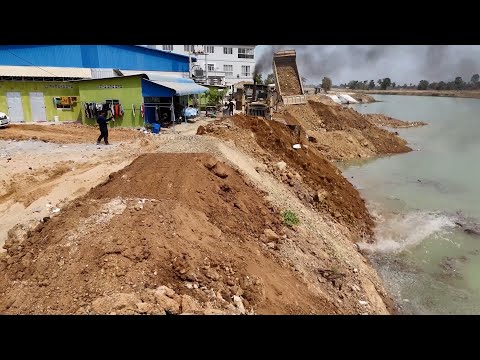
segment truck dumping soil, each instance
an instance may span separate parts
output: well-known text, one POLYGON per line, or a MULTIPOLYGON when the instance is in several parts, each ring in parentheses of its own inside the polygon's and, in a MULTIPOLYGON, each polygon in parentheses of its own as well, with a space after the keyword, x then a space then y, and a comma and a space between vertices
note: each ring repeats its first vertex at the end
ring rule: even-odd
POLYGON ((293 188, 299 198, 308 206, 327 214, 351 230, 359 238, 369 239, 372 234, 373 222, 359 193, 341 174, 339 170, 312 146, 308 142, 304 130, 299 126, 293 125, 289 126, 275 121, 267 121, 256 117, 236 115, 225 122, 221 122, 209 124, 205 129, 200 129, 199 133, 211 135, 227 140, 234 140, 236 144, 248 144, 243 149, 257 158, 265 164, 268 171, 293 188), (301 149, 294 149, 293 144, 300 144, 301 149), (284 162, 286 166, 282 166, 280 162, 284 162))
POLYGON ((294 57, 280 57, 275 59, 275 63, 277 71, 278 81, 280 87, 281 95, 286 96, 297 95, 302 94, 300 80, 298 75, 296 71, 296 61, 294 57))
MULTIPOLYGON (((207 314, 280 313, 284 314, 309 313, 339 313, 338 308, 318 295, 313 295, 295 273, 276 257, 262 247, 260 241, 268 241, 273 245, 282 238, 283 226, 277 211, 264 200, 264 194, 254 188, 237 171, 205 154, 144 154, 124 169, 111 175, 107 181, 71 203, 58 214, 40 224, 22 240, 12 232, 5 245, 7 253, 0 254, 0 313, 15 314, 167 314, 190 313, 207 314)), ((291 137, 286 130, 264 124, 257 124, 251 119, 246 125, 258 132, 261 144, 297 168, 315 169, 312 175, 327 186, 333 186, 332 181, 338 181, 345 187, 348 183, 337 176, 329 163, 305 152, 289 154, 282 146, 290 142, 291 137), (270 130, 284 137, 268 146, 270 130)), ((355 203, 355 199, 347 196, 345 200, 355 203)))
MULTIPOLYGON (((6 128, 0 129, 0 139, 5 140, 36 140, 63 144, 82 143, 95 143, 99 135, 98 127, 76 124, 42 125, 17 125, 13 124, 6 128)), ((113 128, 109 128, 109 142, 131 141, 141 137, 144 134, 136 130, 131 129, 113 128)))

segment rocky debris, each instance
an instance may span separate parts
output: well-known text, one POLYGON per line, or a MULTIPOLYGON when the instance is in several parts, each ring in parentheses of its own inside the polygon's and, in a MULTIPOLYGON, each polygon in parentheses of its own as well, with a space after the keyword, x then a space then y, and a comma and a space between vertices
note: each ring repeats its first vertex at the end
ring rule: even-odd
POLYGON ((96 313, 102 314, 103 313, 109 313, 115 311, 118 313, 134 313, 137 308, 137 303, 141 302, 139 298, 135 294, 131 293, 114 293, 114 294, 98 298, 92 302, 92 310, 96 313))
POLYGON ((269 229, 265 229, 264 232, 264 234, 267 240, 267 242, 274 242, 279 240, 279 237, 273 230, 269 229))
POLYGON ((281 161, 275 164, 275 165, 277 169, 281 171, 284 170, 285 170, 285 169, 287 165, 284 161, 281 161))
POLYGON ((164 285, 161 286, 160 286, 156 289, 156 293, 160 294, 165 295, 170 298, 173 298, 175 294, 175 291, 172 289, 164 285))
POLYGON ((267 165, 265 164, 261 164, 257 166, 256 165, 255 169, 258 173, 265 172, 268 170, 267 165))
POLYGON ((210 170, 217 176, 221 178, 227 178, 229 174, 229 173, 228 169, 224 163, 214 160, 216 159, 210 158, 204 164, 206 168, 210 170))
POLYGON ((167 314, 171 314, 175 315, 180 313, 180 303, 175 300, 160 292, 157 290, 154 294, 157 305, 164 310, 167 314))
POLYGON ((244 305, 242 301, 241 297, 234 295, 233 298, 234 303, 237 309, 240 314, 245 314, 246 312, 244 305))
POLYGON ((195 299, 188 295, 182 295, 181 298, 181 313, 184 314, 199 314, 203 312, 202 308, 199 303, 195 299))

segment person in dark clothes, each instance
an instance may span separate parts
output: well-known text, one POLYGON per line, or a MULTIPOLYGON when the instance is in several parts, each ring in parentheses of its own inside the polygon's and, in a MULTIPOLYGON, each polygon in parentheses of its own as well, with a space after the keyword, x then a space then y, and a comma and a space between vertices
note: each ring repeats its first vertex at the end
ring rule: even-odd
POLYGON ((234 112, 234 104, 232 100, 230 100, 228 104, 229 114, 231 116, 233 116, 234 112))
POLYGON ((105 144, 106 145, 110 145, 108 141, 108 126, 107 124, 109 120, 115 121, 113 117, 113 116, 109 118, 105 118, 105 113, 106 112, 103 111, 99 112, 99 117, 98 115, 97 120, 98 126, 99 124, 100 135, 97 140, 97 145, 99 145, 103 137, 105 144))

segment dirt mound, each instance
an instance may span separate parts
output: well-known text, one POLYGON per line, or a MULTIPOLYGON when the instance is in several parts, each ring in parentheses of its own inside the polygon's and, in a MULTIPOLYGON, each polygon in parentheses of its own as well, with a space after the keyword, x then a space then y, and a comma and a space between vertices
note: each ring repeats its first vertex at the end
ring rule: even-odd
MULTIPOLYGON (((36 140, 63 144, 74 143, 91 143, 95 142, 99 135, 98 127, 78 124, 44 125, 17 125, 13 124, 6 128, 0 130, 0 139, 7 140, 36 140)), ((113 128, 109 130, 109 142, 131 141, 143 136, 144 134, 132 129, 113 128)))
POLYGON ((350 96, 356 100, 362 103, 371 103, 376 102, 375 98, 371 96, 366 94, 356 93, 351 93, 350 96))
POLYGON ((407 152, 412 150, 406 145, 406 141, 395 134, 380 128, 371 122, 363 115, 351 109, 338 105, 329 105, 309 100, 308 104, 301 106, 295 105, 286 107, 285 111, 294 117, 307 131, 313 145, 331 160, 344 160, 369 157, 375 155, 382 155, 407 152))
POLYGON ((206 127, 206 133, 227 140, 232 140, 241 146, 244 138, 250 138, 249 146, 241 148, 265 163, 265 169, 293 188, 297 195, 305 204, 331 216, 337 221, 345 225, 360 237, 369 238, 372 234, 373 222, 358 192, 325 157, 309 144, 305 131, 299 125, 285 125, 275 121, 268 121, 254 117, 237 115, 229 119, 236 127, 211 124, 206 127), (301 149, 294 149, 293 144, 300 144, 301 149), (251 145, 253 139, 258 148, 251 145))
POLYGON ((205 314, 230 313, 336 313, 337 308, 309 291, 302 281, 260 244, 270 240, 269 246, 282 241, 283 228, 278 213, 262 199, 264 194, 256 190, 233 169, 205 154, 147 154, 141 156, 130 165, 110 176, 109 180, 67 206, 58 214, 28 233, 24 242, 12 233, 5 245, 8 253, 0 255, 0 313, 75 314, 95 313, 156 314, 198 313, 205 314))
POLYGON ((416 121, 412 122, 399 120, 382 114, 363 114, 364 117, 371 123, 378 126, 382 126, 394 128, 406 128, 423 126, 428 124, 424 122, 416 121))
POLYGON ((297 95, 302 94, 300 81, 297 72, 295 71, 296 67, 296 63, 294 58, 276 58, 275 62, 281 94, 286 96, 297 95))

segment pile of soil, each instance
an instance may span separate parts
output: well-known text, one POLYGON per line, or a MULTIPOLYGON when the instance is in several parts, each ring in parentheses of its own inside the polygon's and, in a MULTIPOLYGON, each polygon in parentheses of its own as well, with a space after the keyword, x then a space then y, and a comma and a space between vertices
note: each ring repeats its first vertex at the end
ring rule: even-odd
POLYGON ((58 215, 45 219, 22 240, 12 232, 4 247, 8 252, 0 255, 0 313, 17 314, 176 314, 183 313, 206 314, 283 313, 337 313, 338 308, 310 292, 297 275, 274 255, 284 233, 281 217, 264 199, 264 194, 254 188, 235 170, 205 154, 145 154, 125 168, 111 175, 109 179, 63 209, 58 215))
POLYGON ((294 58, 290 58, 281 58, 275 59, 275 62, 277 73, 281 94, 285 96, 298 95, 302 93, 301 88, 300 80, 296 71, 296 62, 294 58))
POLYGON ((350 95, 350 96, 361 103, 371 103, 376 102, 375 98, 371 96, 366 94, 357 93, 348 94, 350 95))
POLYGON ((424 122, 418 121, 411 122, 399 120, 382 114, 364 114, 364 117, 371 123, 378 126, 382 126, 394 128, 407 128, 423 126, 428 124, 424 122))
MULTIPOLYGON (((0 139, 5 140, 36 140, 63 144, 76 143, 95 143, 100 133, 98 127, 78 124, 42 125, 17 125, 13 124, 6 128, 0 129, 0 139)), ((109 142, 132 141, 143 136, 144 134, 136 130, 131 129, 111 128, 109 131, 109 142)))
POLYGON ((411 151, 404 140, 395 134, 379 127, 368 120, 368 116, 363 115, 349 108, 337 104, 331 105, 309 100, 308 104, 287 106, 284 111, 291 115, 301 125, 306 129, 311 143, 315 147, 330 160, 348 160, 358 158, 367 158, 376 155, 384 155, 411 151))
POLYGON ((237 115, 228 120, 232 123, 228 126, 221 126, 217 124, 210 124, 204 129, 204 133, 228 140, 234 140, 236 144, 241 143, 243 138, 254 139, 261 151, 251 146, 246 150, 266 165, 266 169, 282 181, 291 186, 297 195, 305 204, 331 216, 337 221, 344 225, 360 238, 367 240, 372 236, 373 222, 359 193, 341 174, 338 169, 310 144, 303 128, 297 125, 287 125, 274 121, 267 121, 256 117, 237 115), (294 149, 293 144, 300 144, 301 149, 294 149), (286 166, 278 164, 283 161, 286 166), (237 139, 243 129, 243 134, 237 139))

